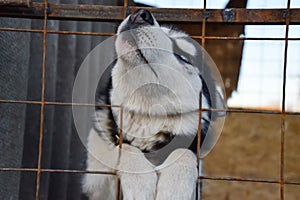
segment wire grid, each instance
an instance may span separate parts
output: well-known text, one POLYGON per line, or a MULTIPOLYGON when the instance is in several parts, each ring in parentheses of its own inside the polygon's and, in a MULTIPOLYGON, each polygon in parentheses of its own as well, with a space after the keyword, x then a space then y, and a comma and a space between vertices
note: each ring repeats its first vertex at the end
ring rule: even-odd
MULTIPOLYGON (((116 187, 117 200, 120 196, 120 180, 116 172, 95 171, 77 170, 49 169, 44 169, 41 165, 43 146, 44 123, 45 105, 72 106, 89 106, 93 107, 97 106, 114 107, 119 107, 120 111, 120 150, 122 146, 122 107, 118 105, 99 105, 83 103, 67 102, 57 102, 45 101, 45 78, 46 56, 46 52, 47 34, 79 35, 104 36, 114 36, 114 33, 79 32, 73 31, 47 30, 48 16, 48 9, 47 11, 48 0, 44 0, 44 8, 43 30, 26 29, 1 27, 0 31, 9 31, 22 32, 39 33, 43 33, 43 50, 42 55, 43 59, 42 66, 41 101, 29 101, 0 99, 0 103, 27 104, 31 104, 40 105, 41 110, 40 115, 39 143, 38 156, 38 163, 37 168, 0 168, 0 172, 10 171, 21 172, 34 172, 37 174, 36 179, 36 190, 35 199, 39 199, 41 173, 45 172, 54 173, 86 173, 110 175, 117 176, 118 180, 117 189, 116 187)), ((213 112, 225 111, 231 113, 250 113, 273 114, 277 114, 281 116, 280 163, 280 176, 279 180, 271 179, 257 179, 228 177, 223 177, 199 176, 198 181, 202 179, 221 181, 235 181, 246 182, 267 183, 278 184, 280 192, 280 200, 284 200, 284 189, 286 184, 293 185, 300 185, 300 181, 286 181, 284 175, 285 138, 286 116, 289 115, 300 115, 300 112, 287 112, 285 107, 286 97, 287 61, 287 53, 289 40, 300 40, 300 38, 288 38, 290 21, 290 17, 288 14, 285 19, 285 38, 262 38, 240 37, 207 36, 205 35, 208 16, 204 14, 202 18, 202 25, 201 36, 195 35, 192 38, 201 40, 202 47, 205 47, 206 40, 285 40, 284 51, 284 55, 282 90, 281 110, 244 109, 242 108, 229 108, 225 110, 207 109, 203 109, 200 107, 199 112, 200 120, 202 112, 209 110, 213 112)), ((124 0, 122 12, 122 18, 125 19, 128 9, 127 0, 124 0)), ((198 144, 201 142, 201 122, 199 119, 198 126, 198 144)), ((200 145, 197 147, 197 161, 199 164, 200 158, 200 145)), ((290 0, 288 0, 286 9, 287 13, 290 13, 290 0)), ((206 0, 204 0, 203 14, 207 11, 206 4, 206 0)), ((201 97, 199 103, 201 106, 201 97)))

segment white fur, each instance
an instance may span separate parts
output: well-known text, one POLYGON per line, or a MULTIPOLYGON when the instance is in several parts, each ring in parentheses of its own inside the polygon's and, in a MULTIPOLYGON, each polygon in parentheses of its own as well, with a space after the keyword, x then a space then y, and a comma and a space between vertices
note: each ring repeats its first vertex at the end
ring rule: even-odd
POLYGON ((195 199, 195 190, 197 181, 198 173, 197 168, 196 157, 192 151, 185 149, 177 149, 171 153, 165 162, 160 166, 156 168, 160 172, 159 181, 157 187, 157 193, 156 200, 164 200, 168 199, 177 200, 188 200, 195 199), (173 163, 175 159, 177 162, 173 163))
MULTIPOLYGON (((88 146, 88 150, 87 171, 111 172, 115 172, 112 166, 117 166, 118 153, 114 150, 112 146, 108 146, 108 143, 103 140, 103 139, 99 137, 98 133, 92 129, 89 134, 87 148, 88 146)), ((94 174, 85 174, 83 181, 83 192, 88 195, 90 200, 97 200, 116 199, 116 177, 112 175, 108 175, 94 174)))
POLYGON ((121 186, 123 191, 123 198, 127 200, 133 200, 137 199, 142 200, 150 200, 155 198, 157 178, 156 172, 154 170, 154 166, 146 159, 141 151, 135 147, 130 145, 124 144, 122 148, 122 152, 118 169, 121 182, 121 186))

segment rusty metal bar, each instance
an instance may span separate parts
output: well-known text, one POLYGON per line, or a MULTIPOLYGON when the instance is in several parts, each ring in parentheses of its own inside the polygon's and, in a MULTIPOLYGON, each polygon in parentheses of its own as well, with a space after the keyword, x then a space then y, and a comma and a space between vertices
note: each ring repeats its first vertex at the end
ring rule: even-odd
MULTIPOLYGON (((243 108, 230 108, 222 110, 220 109, 210 109, 202 108, 202 111, 222 112, 241 113, 246 113, 265 114, 282 114, 282 111, 278 110, 269 110, 259 109, 255 109, 247 108, 249 109, 243 108)), ((67 102, 56 102, 46 101, 45 100, 44 105, 64 106, 79 106, 98 107, 110 107, 121 108, 121 106, 119 105, 98 104, 85 103, 67 102)), ((42 103, 41 101, 37 101, 19 100, 6 100, 0 99, 0 103, 9 103, 20 104, 24 104, 41 105, 42 103)), ((300 112, 285 111, 286 116, 287 115, 300 115, 300 112)))
MULTIPOLYGON (((123 108, 124 107, 120 106, 120 110, 119 119, 120 122, 119 127, 119 150, 118 161, 118 165, 119 165, 121 158, 122 151, 123 137, 123 108)), ((116 200, 119 200, 121 196, 121 184, 120 177, 117 173, 116 179, 117 179, 116 196, 116 200)), ((127 9, 128 5, 127 0, 124 0, 123 3, 122 16, 122 20, 124 20, 127 16, 127 9)))
MULTIPOLYGON (((280 184, 280 180, 270 179, 253 179, 249 178, 231 177, 222 177, 202 176, 198 176, 198 179, 202 179, 220 181, 233 181, 248 182, 252 182, 269 183, 280 184)), ((114 172, 85 170, 79 170, 59 169, 45 169, 41 168, 40 170, 41 172, 54 173, 79 173, 83 174, 84 173, 93 174, 112 175, 116 176, 117 174, 114 172)), ((0 171, 5 172, 36 172, 39 170, 36 168, 16 168, 2 167, 1 169, 0 167, 0 171)), ((284 184, 289 185, 300 185, 300 181, 284 181, 284 184)))
MULTIPOLYGON (((268 179, 253 179, 249 178, 231 177, 219 177, 203 176, 199 176, 198 179, 214 180, 217 181, 229 181, 246 182, 262 183, 277 184, 281 184, 281 182, 280 180, 268 179)), ((288 185, 300 185, 300 182, 298 181, 284 181, 283 184, 288 185)))
MULTIPOLYGON (((201 174, 202 174, 201 160, 200 153, 201 153, 201 149, 200 145, 201 145, 202 126, 201 122, 203 109, 202 111, 202 90, 199 95, 199 104, 198 119, 197 136, 197 143, 196 154, 198 169, 198 175, 201 174)), ((198 181, 202 181, 201 180, 200 178, 197 182, 196 186, 196 200, 199 199, 199 195, 201 196, 201 192, 200 195, 198 192, 199 188, 199 184, 198 181)))
MULTIPOLYGON (((276 40, 276 41, 280 40, 284 40, 288 39, 289 40, 300 40, 300 36, 299 38, 293 37, 294 38, 276 37, 270 37, 272 38, 264 37, 248 37, 220 36, 202 36, 192 35, 191 37, 194 39, 200 39, 204 38, 207 40, 268 40, 268 41, 272 40, 276 40)), ((111 33, 91 32, 86 32, 70 31, 50 30, 46 30, 47 34, 53 34, 72 35, 81 35, 100 36, 114 36, 117 34, 115 33, 111 33)), ((44 30, 34 29, 13 28, 12 28, 0 27, 0 31, 4 31, 21 32, 40 33, 44 33, 44 30)))
MULTIPOLYGON (((220 181, 231 181, 250 182, 265 183, 269 183, 280 184, 280 180, 270 179, 253 179, 249 178, 231 177, 221 177, 203 176, 199 176, 198 179, 202 179, 220 181)), ((52 173, 67 173, 90 174, 94 174, 111 175, 115 176, 118 175, 114 172, 100 171, 82 170, 78 170, 58 169, 40 169, 41 172, 52 173)), ((1 169, 0 167, 0 171, 5 172, 36 172, 39 170, 36 168, 8 168, 2 167, 1 169)), ((289 185, 300 185, 300 181, 284 181, 284 184, 289 185)))
MULTIPOLYGON (((115 33, 110 33, 92 32, 85 32, 69 31, 51 30, 46 30, 47 34, 54 34, 71 35, 81 35, 98 36, 114 36, 117 34, 115 33)), ((4 31, 21 32, 38 33, 44 33, 45 31, 41 29, 30 29, 14 28, 10 28, 0 27, 0 31, 4 31)), ((281 39, 284 40, 284 39, 285 38, 281 39)))
POLYGON ((37 171, 52 173, 81 173, 94 174, 111 175, 116 175, 116 173, 112 172, 104 171, 100 171, 82 170, 77 170, 59 169, 43 169, 41 168, 40 170, 36 168, 0 168, 0 171, 13 172, 39 172, 37 171))
POLYGON ((0 0, 0 6, 11 6, 26 7, 30 7, 31 3, 31 0, 0 0))
MULTIPOLYGON (((110 21, 114 22, 118 21, 122 21, 124 17, 124 13, 132 12, 140 7, 109 6, 93 5, 82 5, 60 4, 53 4, 49 3, 46 9, 48 15, 48 19, 73 20, 104 21, 110 21)), ((237 23, 252 24, 285 24, 285 17, 287 13, 290 17, 290 24, 300 24, 300 9, 290 9, 288 12, 287 9, 252 9, 236 8, 234 9, 235 19, 230 21, 231 24, 237 23)), ((181 9, 159 8, 147 8, 153 13, 158 21, 165 22, 202 22, 203 18, 207 18, 207 23, 221 23, 226 21, 223 17, 223 9, 208 9, 204 11, 203 9, 181 9)), ((38 18, 43 19, 45 14, 43 9, 45 4, 33 2, 30 7, 26 8, 16 7, 0 7, 0 16, 5 17, 38 18)))
POLYGON ((31 104, 42 105, 40 104, 49 105, 67 106, 80 106, 97 107, 114 107, 118 108, 122 107, 120 105, 96 104, 85 103, 67 102, 57 102, 43 101, 45 102, 38 101, 20 100, 1 100, 0 98, 0 103, 7 103, 24 104, 31 104))
MULTIPOLYGON (((200 39, 204 37, 207 40, 258 40, 262 41, 266 40, 270 41, 269 40, 285 40, 287 39, 283 37, 276 37, 272 38, 271 36, 271 38, 265 37, 237 37, 229 36, 231 37, 221 36, 190 36, 194 39, 200 39)), ((287 38, 289 40, 300 40, 300 38, 287 38)), ((1 31, 1 27, 0 29, 1 31)))
POLYGON ((285 115, 286 109, 285 105, 286 101, 286 88, 287 70, 287 66, 288 46, 288 39, 289 35, 290 15, 290 0, 288 0, 287 3, 287 9, 285 15, 284 14, 285 20, 286 29, 285 32, 285 37, 284 58, 283 71, 282 92, 282 100, 281 105, 282 109, 281 120, 281 129, 280 156, 280 200, 284 200, 285 198, 284 192, 285 186, 284 182, 285 182, 284 172, 285 166, 285 132, 286 124, 285 126, 286 114, 285 115))
MULTIPOLYGON (((123 136, 123 108, 124 107, 120 106, 119 121, 120 121, 119 128, 119 151, 117 164, 118 166, 121 160, 122 152, 123 136)), ((120 193, 121 189, 121 184, 119 175, 118 175, 116 171, 117 177, 116 176, 117 180, 116 200, 119 200, 120 199, 121 191, 120 193)))
MULTIPOLYGON (((300 40, 300 36, 299 38, 295 37, 291 38, 279 37, 270 37, 272 38, 264 37, 244 37, 224 36, 200 36, 192 35, 191 37, 194 39, 200 39, 204 38, 207 40, 253 40, 258 41, 256 40, 263 41, 271 41, 290 40, 300 40)), ((113 33, 109 33, 93 32, 86 32, 68 31, 50 30, 46 30, 47 34, 53 34, 72 35, 81 35, 100 36, 114 36, 117 34, 113 33)), ((44 30, 32 29, 12 28, 10 28, 0 27, 0 31, 4 31, 21 32, 40 33, 44 33, 44 30)))
MULTIPOLYGON (((201 151, 201 138, 203 133, 202 132, 202 114, 203 110, 202 105, 202 95, 203 91, 201 90, 199 94, 199 103, 198 120, 197 139, 197 146, 196 151, 197 149, 197 156, 196 154, 197 159, 198 171, 198 175, 200 174, 202 175, 201 156, 200 157, 201 151)), ((201 37, 201 44, 204 49, 205 47, 205 41, 206 25, 207 17, 204 13, 202 16, 202 18, 201 35, 204 37, 201 37)), ((196 200, 200 198, 201 200, 202 198, 202 196, 201 179, 202 178, 198 179, 196 186, 196 200), (198 192, 199 190, 199 186, 200 188, 200 192, 198 192), (199 184, 200 181, 200 186, 199 184)), ((204 8, 203 7, 203 12, 206 13, 206 0, 203 0, 204 8)), ((204 59, 202 56, 202 60, 204 59)), ((203 68, 203 66, 200 67, 203 68)))
MULTIPOLYGON (((264 37, 248 37, 220 36, 202 36, 192 35, 191 37, 194 39, 200 39, 204 38, 207 40, 255 40, 266 41, 264 40, 270 41, 274 40, 278 41, 283 40, 300 40, 300 36, 299 38, 293 37, 294 38, 276 37, 270 37, 272 38, 264 37)), ((114 36, 117 34, 115 33, 111 33, 91 32, 84 32, 70 31, 50 30, 46 30, 47 34, 53 34, 72 35, 81 35, 100 36, 114 36)), ((12 28, 10 28, 0 27, 0 31, 4 31, 21 32, 40 33, 44 33, 44 30, 32 29, 12 28)))
MULTIPOLYGON (((41 76, 42 80, 41 85, 41 101, 40 108, 41 106, 40 121, 39 138, 38 157, 37 169, 36 184, 36 192, 35 196, 37 200, 39 199, 40 186, 41 178, 42 159, 43 145, 44 126, 45 110, 45 85, 46 65, 46 53, 47 49, 46 45, 47 41, 47 31, 46 33, 48 20, 47 17, 47 10, 46 6, 43 6, 44 11, 43 38, 43 43, 42 62, 42 72, 41 76)), ((48 3, 48 0, 44 0, 45 5, 49 4, 48 3)))
POLYGON ((251 182, 268 183, 273 183, 280 184, 280 180, 263 179, 253 179, 247 178, 231 177, 215 177, 203 176, 199 176, 198 178, 209 180, 227 181, 232 181, 247 182, 251 182))

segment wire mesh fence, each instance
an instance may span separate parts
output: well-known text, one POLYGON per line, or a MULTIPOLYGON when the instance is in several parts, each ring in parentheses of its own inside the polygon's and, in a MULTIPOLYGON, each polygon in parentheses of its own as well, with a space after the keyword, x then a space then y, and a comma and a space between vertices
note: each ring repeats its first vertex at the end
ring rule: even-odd
MULTIPOLYGON (((111 105, 98 105, 82 102, 72 102, 71 95, 74 77, 85 55, 98 43, 107 37, 115 35, 116 24, 122 20, 130 13, 140 7, 131 6, 126 0, 122 2, 113 1, 108 5, 100 5, 104 2, 92 2, 88 5, 82 5, 83 1, 50 1, 46 0, 42 2, 31 2, 29 6, 15 7, 0 7, 2 44, 7 40, 14 43, 3 45, 1 51, 7 53, 1 64, 15 67, 3 72, 0 101, 2 122, 1 163, 0 167, 2 194, 8 194, 14 192, 12 199, 81 199, 80 190, 80 175, 87 173, 103 174, 113 176, 118 174, 110 172, 86 171, 83 163, 84 149, 76 135, 76 131, 72 122, 71 106, 113 106, 111 105), (65 131, 62 136, 60 130, 65 131), (11 177, 10 181, 5 181, 11 177), (56 66, 51 65, 55 62, 56 66)), ((292 123, 291 118, 299 119, 300 111, 290 111, 286 109, 287 67, 288 48, 290 41, 299 41, 300 37, 289 37, 289 26, 300 24, 300 9, 292 9, 288 0, 286 8, 278 9, 259 9, 233 8, 226 11, 221 9, 208 9, 204 0, 204 9, 184 9, 148 8, 159 21, 169 23, 191 23, 201 25, 192 38, 196 39, 205 48, 210 41, 254 41, 258 40, 283 41, 284 45, 281 88, 282 94, 280 109, 227 108, 229 114, 254 116, 263 115, 275 117, 274 125, 279 133, 273 141, 279 150, 271 153, 276 157, 278 172, 276 176, 271 175, 250 177, 237 174, 236 176, 214 175, 214 171, 206 173, 198 177, 199 181, 204 179, 204 184, 216 182, 239 184, 250 188, 252 183, 270 185, 271 189, 266 191, 279 191, 274 195, 279 200, 288 199, 288 192, 300 190, 300 179, 286 176, 287 168, 293 170, 285 161, 289 155, 291 141, 287 126, 292 123), (209 24, 237 25, 254 24, 268 25, 272 24, 285 25, 285 37, 250 37, 238 35, 218 36, 212 34, 207 30, 209 24)), ((210 198, 209 190, 204 185, 202 199, 210 198)), ((116 189, 118 199, 120 194, 120 184, 116 189)), ((259 166, 258 161, 252 160, 253 164, 259 166)), ((199 115, 206 109, 199 109, 199 115)), ((224 199, 229 198, 226 193, 224 199)), ((197 135, 200 139, 200 130, 197 135)))

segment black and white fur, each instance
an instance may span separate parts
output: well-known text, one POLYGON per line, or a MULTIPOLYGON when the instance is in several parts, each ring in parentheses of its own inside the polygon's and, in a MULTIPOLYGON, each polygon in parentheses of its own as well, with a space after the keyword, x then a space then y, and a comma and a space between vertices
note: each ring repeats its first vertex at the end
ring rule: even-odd
MULTIPOLYGON (((102 104, 122 105, 122 124, 123 140, 122 151, 119 151, 120 108, 116 107, 96 108, 94 128, 90 131, 87 144, 89 153, 87 163, 87 170, 94 171, 104 171, 117 172, 120 178, 122 194, 122 198, 128 200, 134 199, 143 200, 162 200, 171 199, 175 200, 194 199, 198 174, 196 157, 200 94, 202 94, 201 103, 203 108, 212 108, 214 101, 219 101, 221 96, 215 86, 209 86, 213 79, 208 74, 203 78, 205 69, 196 66, 202 55, 192 39, 183 32, 166 27, 161 27, 149 11, 140 9, 125 19, 118 28, 118 34, 115 44, 116 51, 118 58, 112 65, 112 71, 108 70, 109 77, 100 82, 100 88, 97 93, 97 103, 102 104)), ((83 181, 83 190, 91 200, 102 199, 116 199, 116 177, 110 175, 86 174, 83 181)), ((211 112, 204 111, 201 120, 202 134, 201 141, 203 142, 213 117, 211 112)))

